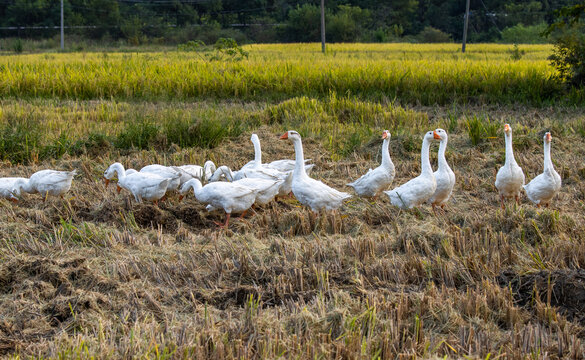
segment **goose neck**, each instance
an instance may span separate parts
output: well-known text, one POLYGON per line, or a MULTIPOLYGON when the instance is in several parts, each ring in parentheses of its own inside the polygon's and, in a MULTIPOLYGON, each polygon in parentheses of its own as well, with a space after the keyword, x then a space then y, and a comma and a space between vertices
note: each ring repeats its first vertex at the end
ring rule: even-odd
POLYGON ((425 138, 423 141, 421 152, 421 173, 423 174, 432 173, 432 168, 430 162, 430 158, 429 154, 430 148, 430 141, 425 138))
POLYGON ((439 168, 442 168, 447 165, 447 163, 445 155, 448 140, 446 139, 442 140, 441 140, 439 147, 438 154, 438 160, 439 168))
POLYGON ((19 179, 14 183, 13 187, 14 189, 17 193, 17 195, 20 195, 20 192, 23 191, 27 193, 31 193, 33 192, 32 185, 29 179, 19 179))
POLYGON ((294 175, 297 176, 306 176, 306 173, 304 165, 304 155, 303 150, 302 141, 303 140, 294 138, 293 141, 295 152, 295 164, 294 175))
POLYGON ((125 178, 126 176, 126 172, 122 164, 118 163, 116 163, 112 165, 112 169, 117 173, 118 180, 121 180, 125 178))
POLYGON ((389 139, 387 138, 383 140, 383 141, 381 153, 382 157, 382 166, 387 167, 391 165, 392 163, 389 152, 389 139))
POLYGON ((544 169, 545 171, 549 171, 554 170, 554 166, 551 159, 551 144, 546 142, 544 144, 544 169))
POLYGON ((510 134, 505 136, 505 164, 508 165, 515 164, 516 162, 514 156, 512 142, 512 135, 510 134))
POLYGON ((256 137, 254 140, 253 138, 253 142, 255 153, 255 166, 260 166, 262 163, 262 161, 261 146, 259 141, 256 137))

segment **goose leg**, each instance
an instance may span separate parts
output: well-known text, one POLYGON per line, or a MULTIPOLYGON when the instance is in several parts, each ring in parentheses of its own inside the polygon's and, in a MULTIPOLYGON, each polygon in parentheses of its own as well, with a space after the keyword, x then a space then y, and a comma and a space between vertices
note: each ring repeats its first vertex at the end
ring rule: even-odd
POLYGON ((156 207, 159 207, 158 202, 158 200, 154 200, 153 203, 156 207))
POLYGON ((501 207, 504 211, 506 207, 505 205, 504 200, 504 199, 503 195, 500 195, 501 207))
POLYGON ((220 228, 227 228, 228 226, 229 221, 231 214, 226 212, 226 220, 224 224, 214 221, 214 223, 220 228))
POLYGON ((519 202, 519 195, 515 195, 516 204, 519 205, 520 205, 519 202))
POLYGON ((222 225, 226 228, 228 227, 229 221, 231 214, 232 213, 227 213, 226 211, 226 220, 224 225, 222 225))

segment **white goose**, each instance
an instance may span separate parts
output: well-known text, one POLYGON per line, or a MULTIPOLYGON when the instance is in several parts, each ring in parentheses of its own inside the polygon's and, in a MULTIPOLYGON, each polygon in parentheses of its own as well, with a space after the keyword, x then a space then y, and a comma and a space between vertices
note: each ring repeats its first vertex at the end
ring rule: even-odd
POLYGON ((444 208, 452 193, 456 181, 454 172, 452 170, 449 166, 446 160, 445 153, 448 141, 448 135, 446 131, 439 128, 434 131, 441 137, 438 153, 438 169, 433 173, 437 184, 435 192, 428 202, 432 205, 433 209, 437 206, 444 208))
POLYGON ((317 212, 323 209, 328 210, 337 210, 343 203, 343 201, 351 197, 349 193, 341 192, 326 185, 320 181, 311 178, 307 175, 304 164, 304 158, 302 142, 300 134, 295 131, 289 130, 280 137, 280 139, 288 139, 293 142, 295 150, 295 167, 292 176, 292 191, 297 200, 302 204, 310 207, 313 212, 317 212))
POLYGON ((185 194, 192 188, 195 196, 197 200, 208 205, 207 209, 210 211, 221 208, 226 212, 226 220, 224 224, 217 224, 221 227, 227 227, 232 212, 236 213, 243 212, 250 208, 255 201, 258 190, 233 182, 213 182, 208 184, 203 187, 201 183, 198 179, 192 179, 181 186, 180 193, 181 195, 185 194))
POLYGON ((7 177, 5 178, 0 178, 0 197, 4 198, 13 202, 18 202, 18 196, 20 196, 20 190, 15 188, 14 184, 18 181, 25 181, 29 179, 21 177, 7 177))
POLYGON ((384 130, 382 136, 383 141, 382 148, 382 160, 381 165, 373 170, 371 169, 363 176, 351 183, 346 185, 353 187, 356 192, 359 196, 370 197, 377 196, 380 192, 388 187, 392 182, 395 176, 395 167, 390 157, 388 148, 391 135, 388 130, 384 130))
POLYGON ((284 180, 280 179, 272 180, 257 178, 245 178, 238 180, 234 180, 235 175, 228 166, 220 166, 209 179, 209 182, 214 182, 219 180, 223 177, 225 177, 227 181, 232 182, 259 190, 258 191, 255 202, 256 204, 263 205, 267 204, 275 198, 279 193, 280 186, 284 180))
POLYGON ((534 203, 539 207, 542 205, 549 206, 550 202, 557 192, 560 190, 562 181, 560 175, 555 170, 551 158, 551 147, 552 137, 549 131, 544 136, 544 169, 543 173, 534 178, 528 184, 524 186, 528 199, 534 203))
POLYGON ((35 173, 28 179, 22 178, 15 181, 13 191, 18 197, 21 191, 28 193, 40 193, 45 200, 47 195, 64 197, 62 196, 70 190, 72 181, 76 173, 76 170, 70 171, 42 170, 35 173))
POLYGON ((496 176, 495 185, 499 192, 502 208, 505 208, 504 199, 515 198, 518 205, 519 202, 519 194, 525 182, 525 177, 523 171, 518 165, 514 157, 512 143, 512 130, 509 124, 504 124, 505 142, 505 164, 499 170, 496 176))
POLYGON ((183 170, 184 173, 181 175, 180 182, 181 185, 194 178, 198 179, 201 181, 209 181, 210 178, 216 170, 216 165, 210 160, 205 162, 203 167, 196 165, 186 165, 178 166, 179 169, 183 170))
POLYGON ((393 205, 403 209, 409 209, 423 203, 434 195, 437 185, 430 162, 429 153, 431 142, 436 139, 440 139, 440 136, 434 131, 430 131, 425 134, 422 144, 421 155, 421 174, 417 177, 398 187, 390 191, 384 191, 389 197, 393 205))
MULTIPOLYGON (((254 146, 255 154, 255 159, 249 162, 241 168, 254 167, 261 166, 282 172, 288 172, 294 170, 295 164, 295 160, 286 159, 282 160, 278 160, 265 164, 262 163, 262 155, 260 142, 259 138, 257 134, 253 133, 250 140, 251 140, 254 146)), ((306 167, 307 172, 310 173, 310 170, 314 167, 312 165, 306 167)), ((304 160, 305 163, 311 160, 311 159, 304 160)))
POLYGON ((167 191, 171 191, 178 190, 181 183, 181 177, 184 175, 188 175, 184 171, 180 169, 175 167, 171 167, 156 164, 148 165, 140 169, 140 173, 147 173, 154 174, 166 179, 170 179, 167 187, 167 191))
POLYGON ((155 174, 146 172, 137 172, 134 170, 125 170, 122 164, 118 163, 114 163, 108 167, 104 173, 104 176, 107 186, 109 179, 113 178, 115 173, 117 173, 118 181, 118 194, 122 188, 123 188, 131 192, 137 202, 141 202, 144 200, 151 201, 156 205, 158 205, 158 201, 165 195, 170 180, 159 176, 155 174))

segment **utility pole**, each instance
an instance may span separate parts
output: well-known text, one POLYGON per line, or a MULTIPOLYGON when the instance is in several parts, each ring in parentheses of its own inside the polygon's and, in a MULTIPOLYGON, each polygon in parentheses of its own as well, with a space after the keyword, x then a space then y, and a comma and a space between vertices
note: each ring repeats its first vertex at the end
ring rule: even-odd
POLYGON ((324 53, 326 52, 325 41, 326 41, 325 36, 325 11, 324 0, 321 0, 321 34, 322 52, 324 53))
POLYGON ((470 0, 466 0, 466 9, 464 17, 464 26, 462 44, 462 53, 465 53, 467 36, 468 24, 469 16, 470 0))
POLYGON ((64 48, 64 0, 61 0, 61 26, 60 33, 61 35, 60 42, 61 49, 63 52, 64 48))

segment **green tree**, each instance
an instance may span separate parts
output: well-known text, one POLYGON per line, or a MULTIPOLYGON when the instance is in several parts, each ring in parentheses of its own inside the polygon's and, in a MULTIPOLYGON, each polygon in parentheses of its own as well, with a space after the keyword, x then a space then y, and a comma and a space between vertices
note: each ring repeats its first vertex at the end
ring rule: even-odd
POLYGON ((551 62, 558 70, 561 78, 570 85, 578 87, 585 87, 585 24, 582 23, 581 19, 585 14, 585 4, 579 4, 577 5, 565 7, 556 12, 557 22, 553 23, 547 30, 546 34, 553 35, 555 47, 553 53, 549 58, 551 62))

